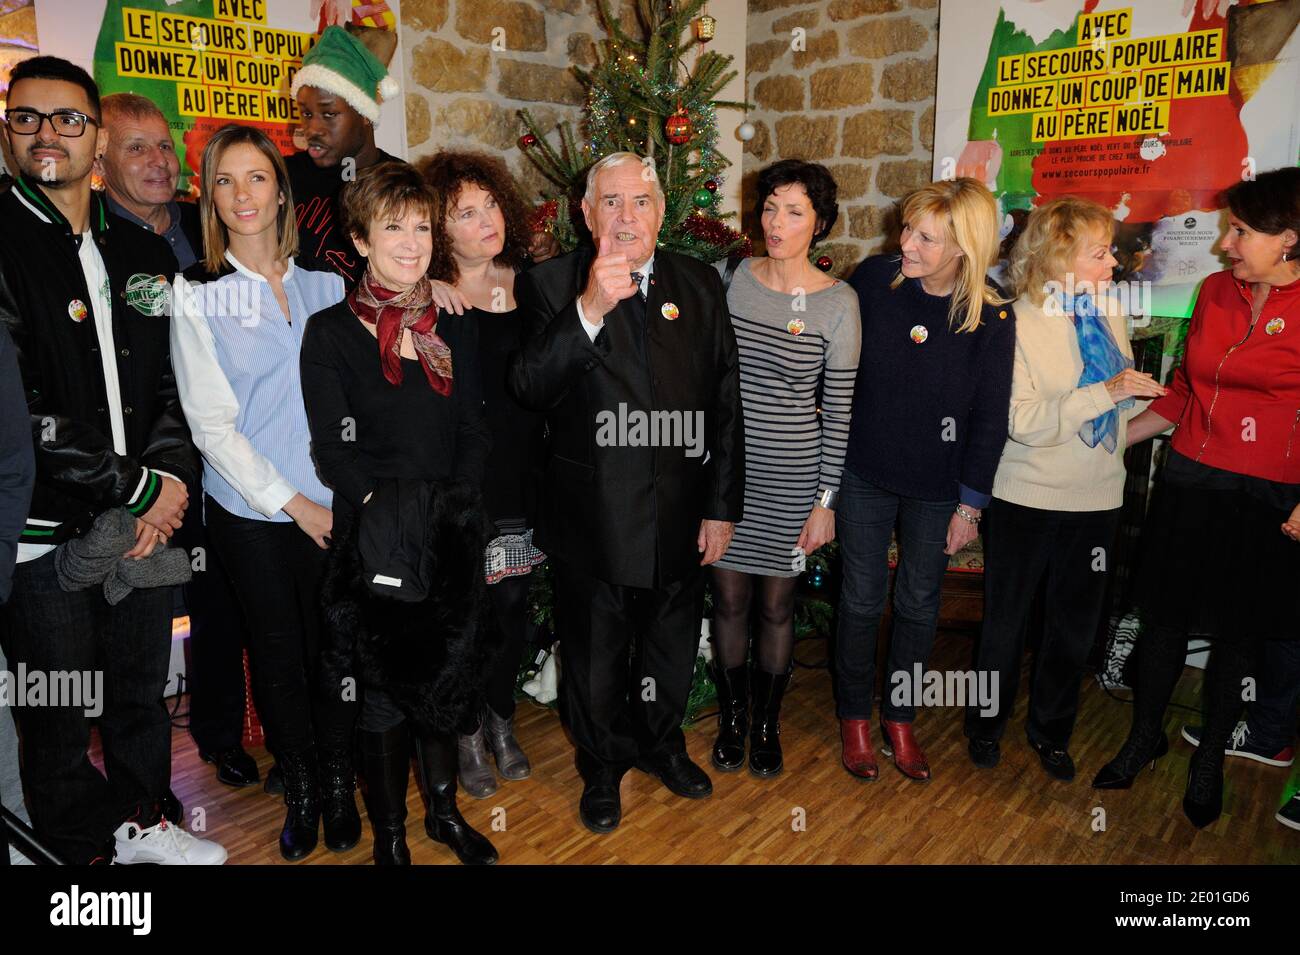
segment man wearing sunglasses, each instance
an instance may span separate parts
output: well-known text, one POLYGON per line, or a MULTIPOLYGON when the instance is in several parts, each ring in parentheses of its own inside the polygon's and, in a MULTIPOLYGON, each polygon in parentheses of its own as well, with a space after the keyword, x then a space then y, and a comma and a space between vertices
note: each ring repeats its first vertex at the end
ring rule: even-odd
POLYGON ((38 57, 22 62, 11 74, 4 130, 18 170, 11 187, 0 196, 0 318, 12 334, 30 418, 38 474, 18 554, 3 648, 12 668, 44 674, 52 687, 57 675, 79 675, 81 687, 101 686, 98 705, 87 705, 86 691, 39 705, 13 706, 23 743, 23 780, 36 833, 69 862, 221 863, 227 855, 218 844, 196 839, 162 817, 170 773, 170 722, 162 702, 170 654, 171 588, 142 586, 110 605, 101 586, 65 592, 56 573, 56 546, 86 534, 100 513, 123 507, 135 518, 136 540, 122 557, 144 560, 179 529, 198 470, 169 363, 169 280, 176 270, 175 258, 165 240, 109 212, 103 198, 90 190, 91 165, 104 148, 98 90, 84 70, 60 58, 38 57), (87 756, 91 717, 98 715, 107 779, 87 756))

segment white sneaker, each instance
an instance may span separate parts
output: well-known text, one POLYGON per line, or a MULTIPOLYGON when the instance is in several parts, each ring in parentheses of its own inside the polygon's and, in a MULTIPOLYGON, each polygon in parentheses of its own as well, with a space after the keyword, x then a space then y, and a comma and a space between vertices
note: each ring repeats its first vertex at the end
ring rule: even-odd
POLYGON ((170 823, 164 818, 155 826, 145 829, 130 821, 124 823, 115 831, 116 849, 115 864, 206 865, 222 865, 227 859, 228 853, 222 846, 212 841, 196 838, 179 826, 170 823))

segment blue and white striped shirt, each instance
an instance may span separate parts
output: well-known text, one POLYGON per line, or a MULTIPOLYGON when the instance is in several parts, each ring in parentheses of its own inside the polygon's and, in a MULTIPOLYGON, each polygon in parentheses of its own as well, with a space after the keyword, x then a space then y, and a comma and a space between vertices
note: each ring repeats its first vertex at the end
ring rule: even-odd
POLYGON ((172 358, 182 406, 204 464, 204 491, 231 513, 248 519, 290 522, 282 508, 297 492, 327 508, 332 506, 332 494, 319 480, 310 452, 310 436, 301 388, 299 353, 308 317, 344 299, 344 281, 338 274, 300 269, 291 259, 282 280, 291 320, 287 322, 267 279, 245 267, 227 251, 226 257, 236 271, 207 283, 192 283, 176 277, 172 331, 172 358))

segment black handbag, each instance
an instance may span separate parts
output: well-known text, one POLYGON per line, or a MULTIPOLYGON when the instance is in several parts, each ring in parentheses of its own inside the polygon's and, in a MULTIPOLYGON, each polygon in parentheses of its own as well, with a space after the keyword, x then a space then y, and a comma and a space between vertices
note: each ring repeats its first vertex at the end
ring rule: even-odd
POLYGON ((420 602, 427 598, 432 586, 434 560, 430 544, 430 519, 435 486, 433 482, 413 479, 390 479, 381 479, 359 515, 357 543, 361 567, 367 586, 372 593, 405 602, 420 602))

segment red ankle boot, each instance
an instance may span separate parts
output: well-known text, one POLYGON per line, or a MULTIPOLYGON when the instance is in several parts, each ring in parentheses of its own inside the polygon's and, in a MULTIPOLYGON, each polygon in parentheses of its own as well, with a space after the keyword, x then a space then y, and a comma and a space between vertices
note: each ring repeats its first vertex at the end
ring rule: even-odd
POLYGON ((842 746, 842 762, 847 771, 856 777, 869 781, 876 781, 878 777, 878 766, 870 737, 870 720, 842 719, 840 723, 842 746))
POLYGON ((890 746, 883 752, 892 756, 897 767, 903 774, 914 780, 923 781, 930 779, 930 769, 924 754, 915 740, 910 723, 900 723, 882 719, 882 724, 890 746))

